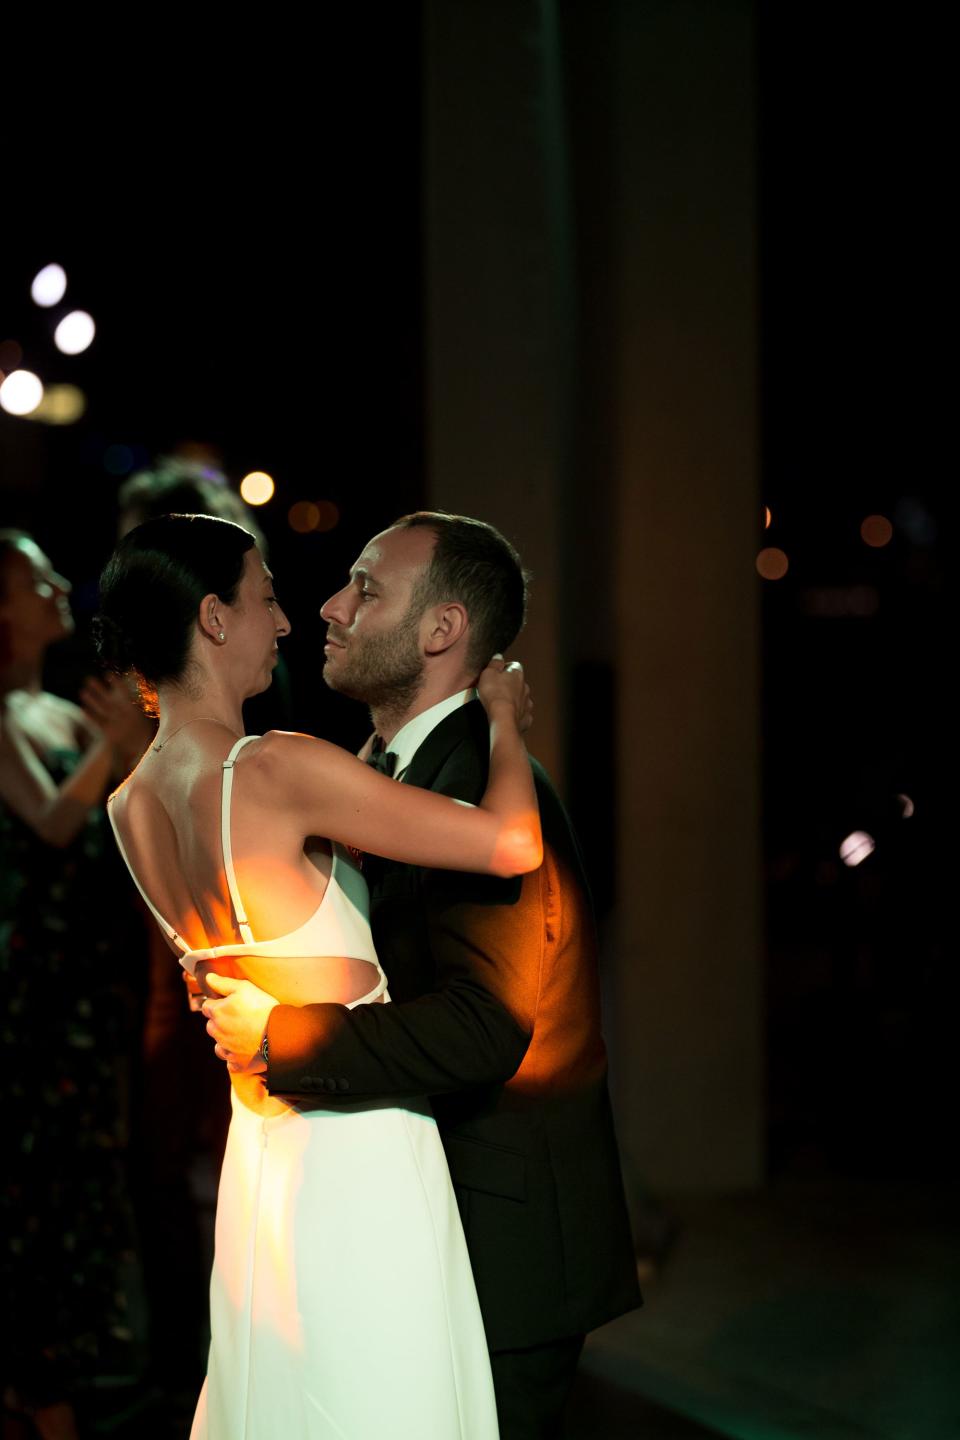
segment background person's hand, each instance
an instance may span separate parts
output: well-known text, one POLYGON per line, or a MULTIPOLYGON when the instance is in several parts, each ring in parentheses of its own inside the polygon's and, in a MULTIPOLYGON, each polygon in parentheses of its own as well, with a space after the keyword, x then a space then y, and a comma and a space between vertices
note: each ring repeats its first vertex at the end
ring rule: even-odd
POLYGON ((155 726, 139 707, 135 692, 126 679, 108 673, 105 677, 88 676, 81 687, 79 698, 84 713, 110 745, 118 761, 131 766, 140 758, 153 738, 155 726))
POLYGON ((497 706, 512 705, 519 731, 524 734, 533 723, 533 702, 529 687, 525 681, 522 664, 518 661, 505 662, 502 655, 494 655, 478 679, 478 694, 490 718, 497 706))

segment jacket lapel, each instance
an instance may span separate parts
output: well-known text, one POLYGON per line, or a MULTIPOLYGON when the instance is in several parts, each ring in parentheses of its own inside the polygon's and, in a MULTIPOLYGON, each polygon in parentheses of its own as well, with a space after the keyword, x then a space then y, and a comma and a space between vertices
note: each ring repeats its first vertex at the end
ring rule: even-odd
MULTIPOLYGON (((473 743, 484 757, 489 747, 489 727, 485 711, 480 700, 474 700, 460 707, 445 717, 425 739, 415 754, 400 783, 413 785, 425 789, 432 789, 437 778, 453 752, 466 741, 473 743)), ((411 867, 368 853, 364 858, 364 872, 375 908, 382 896, 386 877, 391 876, 395 878, 412 871, 411 867)))
POLYGON ((480 700, 472 700, 445 717, 426 738, 417 751, 403 777, 403 783, 430 789, 451 753, 464 741, 472 739, 474 743, 483 746, 488 745, 489 728, 484 708, 480 700))

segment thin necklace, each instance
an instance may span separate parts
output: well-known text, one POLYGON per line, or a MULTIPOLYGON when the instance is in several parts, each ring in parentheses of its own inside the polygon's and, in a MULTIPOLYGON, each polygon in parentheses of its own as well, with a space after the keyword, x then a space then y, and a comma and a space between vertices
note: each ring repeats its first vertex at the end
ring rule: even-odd
POLYGON ((193 723, 205 720, 218 724, 231 731, 235 738, 239 738, 228 723, 221 720, 217 717, 207 716, 192 717, 184 722, 162 740, 154 743, 152 747, 155 752, 161 751, 180 730, 193 723))

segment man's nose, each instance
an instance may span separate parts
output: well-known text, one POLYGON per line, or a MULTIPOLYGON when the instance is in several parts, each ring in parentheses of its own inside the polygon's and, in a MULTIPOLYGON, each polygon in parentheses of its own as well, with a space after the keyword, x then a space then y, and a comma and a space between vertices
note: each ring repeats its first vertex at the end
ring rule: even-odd
POLYGON ((342 623, 349 619, 346 610, 346 603, 349 593, 349 586, 343 589, 327 599, 321 607, 320 612, 321 618, 328 622, 332 620, 342 623))

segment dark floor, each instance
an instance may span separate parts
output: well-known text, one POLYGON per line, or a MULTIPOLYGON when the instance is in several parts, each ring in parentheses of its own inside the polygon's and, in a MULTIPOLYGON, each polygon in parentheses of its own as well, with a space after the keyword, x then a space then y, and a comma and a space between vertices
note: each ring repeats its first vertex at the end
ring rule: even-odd
POLYGON ((682 1415, 665 1409, 646 1399, 640 1394, 593 1375, 581 1368, 569 1408, 567 1422, 567 1440, 594 1440, 595 1436, 607 1440, 717 1440, 718 1432, 682 1415))
POLYGON ((672 1207, 680 1225, 678 1238, 656 1281, 646 1286, 646 1307, 593 1334, 584 1352, 569 1433, 570 1440, 656 1440, 715 1435, 751 1440, 945 1440, 960 1436, 960 1234, 957 1187, 822 1183, 778 1185, 759 1196, 678 1201, 672 1207))

